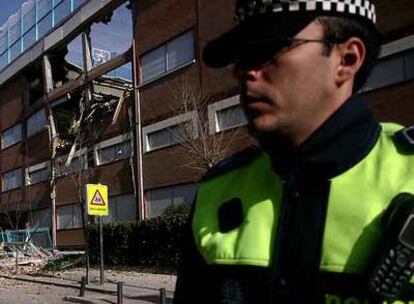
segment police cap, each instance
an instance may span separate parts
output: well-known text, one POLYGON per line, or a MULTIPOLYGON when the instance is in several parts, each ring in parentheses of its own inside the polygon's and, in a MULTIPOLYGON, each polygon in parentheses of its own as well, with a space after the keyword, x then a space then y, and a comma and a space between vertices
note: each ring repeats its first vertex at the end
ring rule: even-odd
POLYGON ((358 19, 370 26, 375 26, 376 20, 375 8, 373 4, 370 0, 236 0, 236 17, 238 25, 209 43, 204 47, 203 58, 204 62, 209 66, 215 68, 223 67, 231 63, 237 62, 240 57, 257 49, 269 48, 269 42, 273 39, 284 39, 293 37, 314 19, 319 16, 340 16, 351 18, 358 19))

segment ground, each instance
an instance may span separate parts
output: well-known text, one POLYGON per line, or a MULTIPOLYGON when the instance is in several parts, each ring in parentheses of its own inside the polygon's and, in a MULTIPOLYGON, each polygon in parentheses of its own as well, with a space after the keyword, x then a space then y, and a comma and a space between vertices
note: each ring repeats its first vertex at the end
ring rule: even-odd
MULTIPOLYGON (((0 272, 0 304, 8 304, 13 303, 18 304, 39 303, 43 304, 48 303, 58 304, 63 303, 70 303, 65 298, 73 299, 79 296, 79 282, 81 277, 85 275, 85 269, 75 269, 67 271, 54 273, 43 273, 39 274, 11 276, 10 272, 0 272), (66 285, 66 287, 60 287, 52 284, 66 285), (33 281, 42 282, 44 283, 33 283, 33 281)), ((92 302, 83 302, 86 303, 117 303, 117 297, 115 292, 111 294, 107 292, 116 290, 116 282, 120 281, 124 283, 124 291, 123 304, 159 303, 160 288, 165 288, 167 297, 167 303, 170 303, 173 293, 176 279, 174 275, 153 274, 136 270, 123 271, 119 270, 105 270, 105 283, 102 287, 99 283, 100 274, 98 269, 92 269, 90 273, 90 283, 88 286, 95 290, 87 290, 83 299, 92 302)))
POLYGON ((8 279, 0 278, 0 304, 26 304, 30 303, 37 304, 54 303, 52 304, 70 303, 62 300, 64 297, 69 295, 76 296, 80 292, 74 289, 34 283, 24 282, 8 279))

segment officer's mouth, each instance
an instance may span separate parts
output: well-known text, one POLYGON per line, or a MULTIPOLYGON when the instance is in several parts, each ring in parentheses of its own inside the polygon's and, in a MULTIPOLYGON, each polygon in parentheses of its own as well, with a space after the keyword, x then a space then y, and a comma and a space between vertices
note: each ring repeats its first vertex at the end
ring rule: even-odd
POLYGON ((265 97, 261 96, 245 96, 241 97, 241 102, 248 118, 253 118, 258 116, 270 110, 270 108, 272 104, 271 100, 265 97))

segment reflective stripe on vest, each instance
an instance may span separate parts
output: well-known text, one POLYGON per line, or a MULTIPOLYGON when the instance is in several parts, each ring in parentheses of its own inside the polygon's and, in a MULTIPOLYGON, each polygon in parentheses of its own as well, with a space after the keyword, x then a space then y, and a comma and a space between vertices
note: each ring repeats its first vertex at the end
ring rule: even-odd
MULTIPOLYGON (((282 195, 282 181, 273 171, 267 154, 263 153, 248 165, 228 172, 212 179, 204 181, 199 185, 193 219, 193 234, 200 252, 208 264, 245 265, 266 267, 270 265, 273 252, 282 195), (240 226, 226 233, 222 233, 219 229, 217 213, 220 206, 233 198, 241 198, 244 220, 240 226)), ((402 127, 394 124, 383 124, 380 138, 370 153, 359 163, 347 171, 331 180, 331 185, 323 243, 321 270, 336 272, 359 273, 363 270, 379 237, 379 222, 381 215, 395 195, 401 192, 414 192, 414 155, 400 155, 390 137, 402 127)))

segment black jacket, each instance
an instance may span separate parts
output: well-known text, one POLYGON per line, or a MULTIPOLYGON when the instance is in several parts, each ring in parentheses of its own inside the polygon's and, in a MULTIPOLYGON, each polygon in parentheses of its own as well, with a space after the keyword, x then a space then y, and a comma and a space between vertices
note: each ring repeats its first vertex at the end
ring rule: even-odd
MULTIPOLYGON (((326 290, 322 290, 321 285, 328 289, 331 294, 343 296, 342 300, 351 295, 362 299, 367 297, 367 277, 320 272, 319 268, 322 240, 330 182, 330 178, 339 175, 355 165, 369 153, 377 141, 380 131, 380 126, 375 120, 371 111, 359 97, 354 97, 349 100, 335 113, 307 140, 298 149, 290 149, 274 138, 266 137, 259 138, 261 148, 271 157, 273 168, 284 181, 284 191, 286 198, 283 204, 283 215, 279 223, 275 254, 272 267, 237 266, 231 265, 207 265, 195 245, 190 224, 185 238, 182 262, 178 275, 174 303, 231 303, 238 304, 261 303, 321 303, 332 300, 332 303, 339 303, 336 298, 322 300, 326 290), (301 194, 299 198, 295 197, 298 189, 301 194)), ((238 167, 262 151, 258 149, 249 149, 220 164, 204 177, 211 178, 238 167)))

